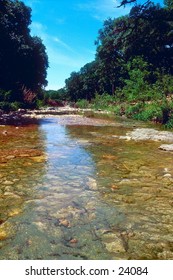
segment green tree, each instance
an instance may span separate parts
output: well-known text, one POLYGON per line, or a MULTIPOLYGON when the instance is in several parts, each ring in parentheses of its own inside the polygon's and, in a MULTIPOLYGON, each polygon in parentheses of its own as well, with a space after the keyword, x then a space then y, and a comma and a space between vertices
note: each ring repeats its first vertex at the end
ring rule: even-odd
POLYGON ((125 100, 132 101, 144 101, 149 100, 153 97, 151 96, 150 95, 150 89, 149 91, 151 84, 149 83, 150 77, 150 72, 148 63, 144 61, 142 57, 136 57, 131 61, 127 62, 128 79, 124 79, 125 85, 122 90, 125 96, 125 100))
POLYGON ((166 73, 173 73, 173 35, 172 31, 173 25, 173 10, 168 10, 150 2, 144 6, 139 5, 132 8, 128 16, 123 18, 119 20, 115 26, 114 33, 115 34, 114 45, 123 52, 124 58, 127 60, 133 57, 138 56, 143 56, 145 60, 152 64, 155 69, 160 68, 164 69, 166 73))
POLYGON ((81 68, 79 72, 72 72, 70 77, 65 81, 66 83, 66 92, 70 99, 75 102, 80 99, 86 99, 90 101, 93 97, 95 97, 96 92, 99 91, 98 77, 97 73, 98 65, 98 60, 88 63, 81 68))
POLYGON ((97 71, 98 67, 98 62, 96 59, 95 61, 88 63, 81 68, 80 71, 81 78, 83 82, 82 86, 83 86, 81 90, 81 97, 82 99, 86 99, 90 101, 91 99, 95 97, 96 92, 100 91, 99 90, 98 78, 97 71))
POLYGON ((81 76, 82 75, 78 72, 72 72, 69 78, 65 80, 65 85, 66 83, 65 89, 66 87, 67 96, 69 96, 70 100, 75 102, 79 99, 84 98, 81 95, 81 91, 83 87, 83 82, 81 76))
POLYGON ((116 48, 115 44, 114 43, 115 38, 114 29, 116 24, 116 20, 109 19, 104 22, 104 24, 103 28, 99 30, 99 34, 96 42, 97 48, 96 59, 99 61, 97 71, 99 87, 100 87, 100 92, 106 92, 112 95, 115 93, 116 88, 120 86, 121 84, 121 79, 120 79, 123 74, 123 69, 124 59, 120 49, 116 48))
POLYGON ((8 90, 12 90, 14 94, 13 101, 17 100, 22 101, 23 99, 23 89, 32 91, 37 92, 41 91, 42 87, 46 86, 47 82, 46 79, 48 63, 48 59, 45 47, 42 42, 38 37, 31 37, 30 32, 29 26, 31 22, 31 9, 24 4, 23 2, 15 0, 1 0, 0 5, 0 32, 1 36, 0 53, 0 87, 8 91, 8 90))

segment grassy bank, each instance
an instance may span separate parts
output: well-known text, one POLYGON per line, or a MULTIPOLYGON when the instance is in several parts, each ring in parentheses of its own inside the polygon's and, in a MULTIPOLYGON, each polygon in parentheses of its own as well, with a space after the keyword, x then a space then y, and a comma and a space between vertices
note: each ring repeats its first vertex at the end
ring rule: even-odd
POLYGON ((125 116, 128 118, 145 121, 150 121, 164 125, 167 128, 173 128, 173 97, 166 97, 158 100, 142 101, 131 102, 123 101, 117 101, 117 97, 108 95, 107 93, 102 95, 96 95, 96 98, 92 99, 90 102, 84 99, 80 100, 76 103, 79 108, 90 108, 96 110, 105 110, 112 113, 117 116, 125 116))

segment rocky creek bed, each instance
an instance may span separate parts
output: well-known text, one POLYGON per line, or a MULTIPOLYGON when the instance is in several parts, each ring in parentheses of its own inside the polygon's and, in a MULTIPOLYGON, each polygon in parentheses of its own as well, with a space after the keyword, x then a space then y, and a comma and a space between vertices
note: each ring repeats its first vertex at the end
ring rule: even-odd
POLYGON ((173 259, 173 199, 172 195, 173 185, 173 153, 165 148, 165 145, 172 145, 173 133, 159 130, 158 128, 149 128, 147 124, 124 120, 112 120, 87 118, 76 115, 63 115, 40 119, 38 124, 18 126, 0 125, 0 142, 1 146, 0 157, 0 259, 173 259), (164 150, 160 148, 164 146, 164 150))

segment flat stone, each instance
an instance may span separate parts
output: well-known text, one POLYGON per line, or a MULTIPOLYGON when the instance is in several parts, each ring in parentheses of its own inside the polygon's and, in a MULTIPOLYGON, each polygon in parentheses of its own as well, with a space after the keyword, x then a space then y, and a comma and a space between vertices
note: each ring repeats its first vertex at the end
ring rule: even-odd
POLYGON ((126 134, 126 138, 129 137, 133 140, 138 141, 145 140, 160 141, 164 141, 173 142, 173 133, 168 131, 159 131, 155 129, 145 128, 138 128, 134 130, 133 131, 126 134))
POLYGON ((166 151, 173 151, 173 144, 164 144, 160 146, 159 149, 166 151))

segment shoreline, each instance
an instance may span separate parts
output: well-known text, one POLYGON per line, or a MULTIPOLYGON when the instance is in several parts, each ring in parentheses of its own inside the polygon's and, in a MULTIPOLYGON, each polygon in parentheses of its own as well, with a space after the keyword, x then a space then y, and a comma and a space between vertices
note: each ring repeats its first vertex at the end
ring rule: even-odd
POLYGON ((94 117, 94 114, 108 114, 108 112, 106 111, 94 111, 90 109, 83 109, 66 106, 66 107, 51 108, 45 109, 31 110, 19 109, 18 111, 12 112, 0 112, 0 126, 9 125, 19 126, 22 125, 37 124, 39 119, 43 119, 47 117, 54 117, 64 115, 79 115, 87 117, 94 117))
POLYGON ((0 113, 0 125, 12 125, 16 126, 20 125, 37 124, 39 119, 50 116, 62 115, 65 114, 79 114, 80 110, 78 109, 68 108, 62 107, 64 108, 59 108, 55 110, 50 109, 30 110, 20 109, 17 111, 12 112, 12 111, 7 113, 2 111, 0 113))
MULTIPOLYGON (((24 126, 38 124, 41 119, 52 118, 57 118, 61 116, 68 116, 72 118, 72 116, 76 117, 71 122, 71 124, 94 125, 110 125, 111 120, 108 116, 110 112, 104 111, 96 111, 87 109, 83 109, 67 107, 61 107, 57 109, 53 109, 31 110, 25 110, 21 109, 16 112, 12 112, 6 113, 0 112, 0 127, 11 126, 16 126, 17 129, 20 126, 24 126), (103 116, 107 116, 107 120, 103 116), (79 122, 79 116, 81 119, 79 122), (93 118, 95 120, 93 123, 93 118)), ((143 141, 153 141, 160 142, 162 145, 158 148, 165 151, 173 151, 173 132, 151 128, 144 127, 140 127, 140 123, 139 126, 133 125, 131 128, 132 130, 122 136, 112 135, 113 138, 118 138, 121 140, 129 141, 131 140, 136 142, 143 141)), ((62 123, 65 124, 68 121, 62 118, 62 123)), ((5 135, 8 133, 5 131, 1 133, 5 135)), ((69 123, 69 117, 68 120, 69 123)))

